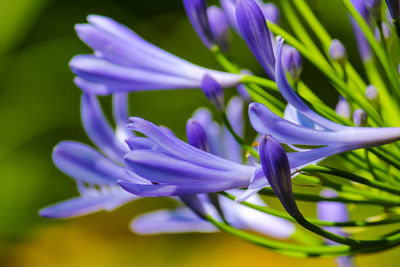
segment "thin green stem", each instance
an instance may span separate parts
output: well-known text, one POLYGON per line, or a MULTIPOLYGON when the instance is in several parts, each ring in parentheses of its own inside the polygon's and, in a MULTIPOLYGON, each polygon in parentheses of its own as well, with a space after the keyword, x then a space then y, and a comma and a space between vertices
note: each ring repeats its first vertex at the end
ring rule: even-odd
MULTIPOLYGON (((374 220, 370 219, 364 220, 359 220, 340 222, 336 222, 320 220, 313 218, 306 217, 307 220, 312 223, 324 227, 358 227, 375 226, 391 224, 400 223, 400 216, 392 216, 388 218, 386 214, 382 214, 382 215, 374 217, 380 218, 374 220)), ((269 207, 258 205, 245 201, 239 203, 250 208, 252 208, 261 212, 285 219, 295 222, 296 220, 291 216, 288 213, 276 210, 269 207)), ((224 196, 234 201, 235 201, 236 197, 226 192, 219 192, 224 196)))

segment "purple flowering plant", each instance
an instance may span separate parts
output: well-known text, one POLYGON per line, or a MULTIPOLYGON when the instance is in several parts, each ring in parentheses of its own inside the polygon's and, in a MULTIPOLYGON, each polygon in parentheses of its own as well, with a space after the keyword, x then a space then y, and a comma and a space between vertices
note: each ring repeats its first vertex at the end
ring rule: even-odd
POLYGON ((198 66, 174 55, 148 42, 128 28, 109 18, 96 15, 88 15, 88 23, 75 25, 77 34, 94 52, 89 55, 78 55, 72 58, 69 65, 75 75, 75 83, 82 90, 81 119, 85 131, 95 147, 73 141, 62 141, 53 149, 53 162, 61 171, 76 180, 80 196, 43 208, 38 214, 48 218, 70 218, 104 210, 110 211, 138 198, 167 197, 174 199, 179 207, 174 210, 161 210, 137 216, 131 223, 132 232, 148 234, 222 231, 285 255, 301 257, 336 257, 340 266, 354 266, 352 255, 382 251, 400 244, 399 230, 368 238, 347 229, 400 223, 400 145, 400 126, 400 78, 391 53, 397 49, 399 1, 374 1, 342 0, 351 21, 366 79, 352 66, 343 43, 329 35, 305 0, 284 0, 280 7, 258 0, 220 0, 220 6, 208 6, 207 0, 182 0, 189 20, 200 39, 220 64, 223 71, 198 66), (186 124, 187 142, 176 137, 171 130, 129 113, 128 98, 137 91, 170 89, 199 89, 214 106, 217 120, 213 119, 212 111, 205 108, 196 109, 186 124), (306 83, 301 77, 303 66, 313 65, 318 75, 326 79, 337 92, 339 100, 335 109, 328 105, 306 83), (230 35, 233 31, 240 36, 265 72, 264 77, 256 76, 239 65, 230 49, 230 35), (347 208, 348 203, 376 206, 381 211, 372 218, 353 219, 347 208), (105 95, 111 95, 115 128, 107 120, 98 98, 105 95), (299 200, 316 204, 318 218, 304 216, 299 200), (268 207, 265 196, 276 196, 285 211, 268 207), (228 100, 224 97, 224 90, 237 87, 237 95, 228 100), (253 131, 253 140, 243 134, 247 120, 253 131), (278 25, 285 19, 296 34, 291 34, 278 25), (381 14, 389 10, 392 21, 381 14), (304 185, 313 189, 303 191, 304 185))

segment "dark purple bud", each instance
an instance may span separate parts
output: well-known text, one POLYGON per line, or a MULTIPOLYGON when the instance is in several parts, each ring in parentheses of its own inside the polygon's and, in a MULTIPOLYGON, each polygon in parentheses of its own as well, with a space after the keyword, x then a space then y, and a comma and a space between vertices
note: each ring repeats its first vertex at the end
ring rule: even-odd
POLYGON ((297 82, 299 79, 300 75, 302 71, 302 59, 300 53, 293 47, 289 45, 284 45, 283 47, 282 56, 284 65, 286 70, 290 75, 293 81, 293 82, 297 82))
POLYGON ((224 108, 224 94, 223 89, 217 81, 209 75, 207 74, 203 77, 202 81, 202 85, 201 87, 204 93, 208 100, 214 104, 219 111, 222 111, 224 108))
POLYGON ((264 173, 270 185, 286 210, 292 217, 297 218, 302 216, 297 207, 293 194, 292 189, 290 167, 287 155, 283 147, 270 135, 264 135, 261 139, 259 147, 260 162, 264 173))
POLYGON ((399 8, 399 0, 386 0, 386 3, 388 7, 390 14, 392 18, 392 19, 397 21, 399 18, 400 11, 399 8))
POLYGON ((373 85, 368 85, 370 86, 367 86, 365 94, 367 99, 374 103, 376 103, 378 101, 379 97, 379 93, 377 88, 373 85))
POLYGON ((368 117, 365 111, 361 109, 358 109, 354 111, 353 116, 353 121, 357 127, 366 127, 368 124, 368 117))
POLYGON ((335 110, 337 114, 344 118, 349 119, 350 119, 351 115, 351 109, 349 104, 345 98, 341 96, 340 96, 337 104, 335 110))
POLYGON ((275 74, 274 70, 275 64, 275 58, 271 40, 271 34, 269 30, 263 13, 258 4, 253 0, 239 0, 236 6, 236 13, 238 25, 242 36, 250 49, 265 71, 272 80, 275 80, 275 74))
MULTIPOLYGON (((387 44, 390 40, 391 36, 391 30, 387 23, 382 23, 382 30, 385 41, 387 44)), ((375 37, 378 42, 381 42, 381 37, 380 32, 377 26, 375 29, 375 37)))
POLYGON ((263 13, 265 17, 268 21, 273 23, 275 24, 279 24, 280 22, 280 12, 276 5, 272 3, 265 3, 267 4, 262 4, 260 5, 263 13))
POLYGON ((194 119, 189 119, 186 125, 186 131, 187 137, 189 144, 201 150, 208 152, 210 151, 207 136, 203 128, 199 122, 194 119))
POLYGON ((227 19, 224 13, 221 9, 216 6, 211 6, 207 9, 207 13, 210 27, 214 42, 218 44, 222 49, 224 51, 228 51, 229 49, 229 27, 227 19))
POLYGON ((207 12, 207 5, 205 0, 183 0, 184 5, 186 12, 193 27, 204 44, 210 49, 211 49, 214 44, 213 37, 210 27, 207 12))
POLYGON ((346 50, 342 43, 338 40, 337 39, 333 39, 329 48, 329 54, 331 58, 331 59, 341 64, 342 65, 345 63, 346 59, 346 50))

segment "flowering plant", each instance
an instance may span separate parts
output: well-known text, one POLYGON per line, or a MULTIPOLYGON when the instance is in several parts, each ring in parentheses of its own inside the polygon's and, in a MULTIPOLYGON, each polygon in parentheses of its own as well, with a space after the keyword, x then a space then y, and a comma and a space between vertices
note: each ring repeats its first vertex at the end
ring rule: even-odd
POLYGON ((88 16, 88 23, 76 25, 76 30, 81 40, 94 50, 93 54, 75 56, 70 63, 78 87, 82 89, 81 116, 85 131, 98 150, 80 142, 63 141, 53 149, 53 161, 59 169, 77 181, 80 196, 44 208, 39 212, 42 217, 63 218, 79 216, 103 210, 112 210, 135 199, 147 197, 172 197, 182 205, 175 210, 163 210, 138 216, 131 223, 132 231, 141 234, 148 234, 197 231, 202 232, 224 231, 243 239, 287 255, 302 257, 335 256, 340 264, 352 266, 352 255, 382 251, 400 244, 399 230, 369 239, 352 236, 348 228, 373 226, 399 223, 400 189, 400 132, 398 125, 400 119, 400 78, 391 53, 397 46, 400 35, 399 2, 386 0, 386 6, 378 0, 341 0, 350 16, 361 58, 367 77, 366 82, 348 59, 344 45, 330 36, 304 0, 282 0, 282 17, 276 5, 254 0, 221 0, 221 8, 207 5, 206 0, 184 0, 183 4, 194 30, 225 71, 212 70, 193 64, 151 44, 126 27, 109 18, 95 15, 88 16), (128 96, 138 90, 201 89, 218 113, 221 123, 214 120, 211 112, 204 108, 197 109, 186 124, 187 142, 178 139, 171 130, 138 117, 129 117, 128 96), (317 74, 326 78, 340 95, 336 110, 329 107, 301 79, 303 57, 318 70, 317 74), (264 70, 268 78, 256 76, 239 66, 230 50, 230 28, 240 35, 264 70), (351 220, 346 207, 348 203, 379 206, 382 212, 371 218, 351 220), (115 127, 111 126, 105 116, 98 99, 102 95, 112 95, 115 127), (317 203, 318 218, 304 216, 297 200, 317 203), (253 143, 244 137, 245 118, 242 113, 246 106, 248 118, 256 136, 253 143), (268 207, 261 197, 266 195, 278 198, 286 212, 268 207), (279 26, 280 18, 288 20, 296 35, 290 34, 279 26), (224 91, 236 86, 238 94, 225 103, 224 91), (295 183, 303 183, 314 188, 313 192, 301 192, 295 183), (335 157, 337 167, 325 164, 327 157, 335 157))

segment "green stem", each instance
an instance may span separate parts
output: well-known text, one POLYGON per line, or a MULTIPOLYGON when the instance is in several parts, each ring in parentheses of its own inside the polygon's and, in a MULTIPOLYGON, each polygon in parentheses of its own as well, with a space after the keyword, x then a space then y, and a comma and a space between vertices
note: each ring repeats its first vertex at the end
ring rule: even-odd
MULTIPOLYGON (((400 216, 394 216, 386 218, 386 214, 382 214, 382 219, 373 220, 367 219, 369 220, 359 220, 340 222, 336 222, 320 220, 313 218, 305 218, 310 222, 317 225, 324 227, 360 227, 375 226, 391 224, 400 223, 400 216)), ((257 210, 261 212, 295 222, 296 220, 287 213, 276 210, 269 207, 257 205, 246 201, 239 203, 250 208, 257 210)), ((219 192, 224 196, 234 201, 236 197, 226 192, 219 192)), ((375 217, 380 217, 379 215, 375 217)))
POLYGON ((379 181, 376 181, 365 178, 358 175, 341 170, 324 166, 312 165, 302 168, 302 172, 303 171, 311 173, 322 173, 336 176, 340 177, 362 184, 388 192, 393 194, 400 195, 400 188, 394 187, 379 181))

